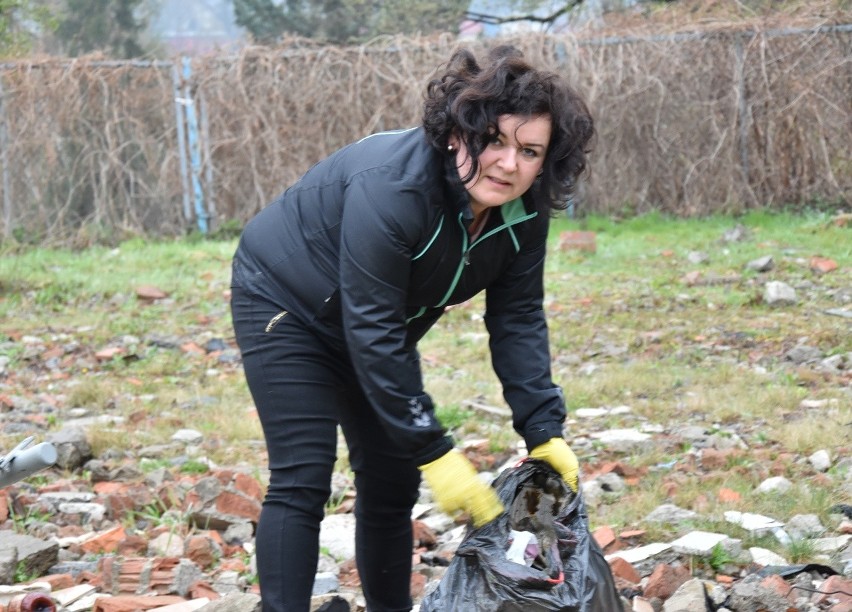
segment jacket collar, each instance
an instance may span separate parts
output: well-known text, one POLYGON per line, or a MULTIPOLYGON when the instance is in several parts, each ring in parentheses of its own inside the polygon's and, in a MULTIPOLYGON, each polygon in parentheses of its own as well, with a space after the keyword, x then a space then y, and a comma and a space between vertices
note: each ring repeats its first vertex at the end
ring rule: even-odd
POLYGON ((474 216, 470 206, 470 196, 459 175, 458 170, 451 156, 444 156, 444 183, 445 203, 451 210, 462 213, 462 219, 466 222, 472 221, 474 216))

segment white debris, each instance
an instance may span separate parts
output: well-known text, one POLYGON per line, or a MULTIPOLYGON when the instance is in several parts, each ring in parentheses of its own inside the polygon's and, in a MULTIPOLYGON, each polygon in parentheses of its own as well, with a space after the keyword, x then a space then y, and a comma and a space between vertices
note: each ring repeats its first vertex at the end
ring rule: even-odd
POLYGON ((744 529, 757 535, 778 528, 783 527, 784 523, 763 515, 753 513, 734 511, 725 511, 724 516, 726 521, 738 525, 744 529))
POLYGON ((767 549, 756 547, 752 547, 748 549, 754 563, 765 567, 768 566, 784 566, 789 565, 789 561, 772 551, 767 549))

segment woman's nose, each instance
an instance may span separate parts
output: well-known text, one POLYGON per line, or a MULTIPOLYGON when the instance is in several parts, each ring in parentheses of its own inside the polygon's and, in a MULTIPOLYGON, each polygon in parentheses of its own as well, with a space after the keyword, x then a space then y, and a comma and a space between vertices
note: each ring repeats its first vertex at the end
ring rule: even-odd
POLYGON ((517 167, 517 151, 511 147, 505 147, 499 160, 499 164, 502 169, 507 172, 513 172, 517 167))

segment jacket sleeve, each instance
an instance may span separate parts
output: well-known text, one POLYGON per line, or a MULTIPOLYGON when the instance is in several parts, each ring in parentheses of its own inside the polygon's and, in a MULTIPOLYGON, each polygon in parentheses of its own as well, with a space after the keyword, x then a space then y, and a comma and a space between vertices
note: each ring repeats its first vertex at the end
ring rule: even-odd
POLYGON ((566 413, 562 391, 552 380, 548 330, 543 307, 543 276, 547 242, 548 219, 546 214, 539 214, 533 222, 532 235, 522 243, 519 253, 505 273, 487 288, 485 323, 488 330, 493 367, 502 384, 504 397, 512 410, 514 428, 524 438, 529 451, 553 437, 561 437, 566 413))
POLYGON ((340 267, 341 307, 348 351, 363 390, 391 437, 420 464, 434 460, 452 448, 452 442, 435 417, 432 400, 424 390, 417 347, 406 342, 406 304, 413 250, 424 230, 425 218, 425 194, 406 185, 407 181, 371 171, 354 178, 347 187, 341 228, 340 267))

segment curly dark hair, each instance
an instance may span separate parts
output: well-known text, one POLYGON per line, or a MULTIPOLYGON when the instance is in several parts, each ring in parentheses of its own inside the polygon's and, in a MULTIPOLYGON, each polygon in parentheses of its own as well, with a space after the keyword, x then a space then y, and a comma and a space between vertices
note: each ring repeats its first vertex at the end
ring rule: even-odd
POLYGON ((429 82, 424 103, 423 124, 428 139, 433 147, 445 155, 452 155, 446 148, 452 135, 462 140, 471 157, 472 166, 469 175, 461 178, 464 183, 476 176, 479 170, 478 158, 498 131, 498 117, 508 114, 530 117, 549 115, 552 122, 552 132, 541 175, 532 188, 536 205, 552 210, 565 210, 579 176, 587 169, 587 157, 595 131, 592 117, 583 99, 556 73, 536 69, 524 60, 521 52, 513 46, 502 45, 490 50, 486 67, 481 67, 472 53, 466 49, 457 50, 447 63, 445 73, 429 82))

